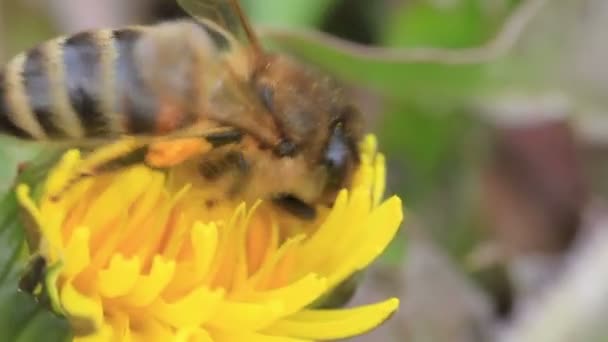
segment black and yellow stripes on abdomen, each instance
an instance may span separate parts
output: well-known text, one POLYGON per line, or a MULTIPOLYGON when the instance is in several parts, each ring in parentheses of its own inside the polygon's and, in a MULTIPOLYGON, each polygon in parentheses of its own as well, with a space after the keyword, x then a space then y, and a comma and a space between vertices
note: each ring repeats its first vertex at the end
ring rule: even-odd
POLYGON ((13 58, 0 75, 0 134, 7 134, 22 138, 39 140, 52 139, 75 139, 91 137, 110 137, 122 134, 155 134, 159 105, 158 100, 144 85, 133 54, 133 48, 145 29, 137 27, 114 30, 102 30, 79 33, 73 36, 54 39, 13 58))

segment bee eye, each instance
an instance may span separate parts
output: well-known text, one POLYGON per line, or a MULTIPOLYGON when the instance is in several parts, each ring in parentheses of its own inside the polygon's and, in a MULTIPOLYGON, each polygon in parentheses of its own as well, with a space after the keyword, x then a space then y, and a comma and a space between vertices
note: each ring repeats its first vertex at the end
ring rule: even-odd
POLYGON ((264 106, 270 113, 274 113, 275 112, 274 103, 274 90, 271 86, 264 84, 262 84, 258 86, 258 94, 261 101, 264 106))
POLYGON ((324 158, 324 163, 328 171, 328 185, 333 188, 337 188, 341 187, 347 173, 347 169, 351 153, 348 143, 347 138, 341 123, 337 123, 334 127, 328 143, 324 158))

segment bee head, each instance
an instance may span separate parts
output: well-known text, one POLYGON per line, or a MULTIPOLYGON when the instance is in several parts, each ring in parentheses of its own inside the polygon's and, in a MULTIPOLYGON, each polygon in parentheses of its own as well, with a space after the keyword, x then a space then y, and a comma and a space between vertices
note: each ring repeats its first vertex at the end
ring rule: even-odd
MULTIPOLYGON (((274 154, 281 158, 300 158, 308 162, 304 167, 311 169, 311 176, 317 183, 318 192, 314 201, 332 202, 338 190, 348 185, 353 172, 359 160, 358 142, 362 135, 362 119, 358 110, 347 103, 343 90, 327 75, 284 55, 270 55, 252 78, 261 103, 273 117, 283 139, 274 149, 274 154)), ((307 197, 304 201, 311 201, 307 197)))

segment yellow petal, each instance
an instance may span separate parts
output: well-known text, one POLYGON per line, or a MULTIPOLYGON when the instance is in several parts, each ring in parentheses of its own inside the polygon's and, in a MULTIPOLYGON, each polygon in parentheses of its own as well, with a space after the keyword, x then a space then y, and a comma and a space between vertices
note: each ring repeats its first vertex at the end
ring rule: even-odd
POLYGON ((375 155, 377 150, 378 144, 376 136, 372 135, 373 134, 369 134, 364 137, 364 138, 361 144, 360 145, 361 150, 361 154, 365 156, 375 155))
POLYGON ((112 298, 126 295, 132 290, 135 285, 140 273, 141 263, 138 257, 134 257, 129 259, 124 258, 121 254, 117 254, 112 257, 108 268, 99 272, 98 277, 98 288, 101 295, 108 298, 112 298))
POLYGON ((141 307, 149 305, 156 299, 169 283, 172 278, 175 271, 175 262, 171 260, 166 260, 160 256, 156 256, 153 261, 149 274, 145 275, 140 275, 130 293, 121 299, 127 305, 135 307, 141 307))
POLYGON ((284 287, 267 291, 260 292, 256 291, 246 292, 235 298, 246 301, 253 302, 269 301, 274 300, 282 303, 283 309, 281 315, 289 315, 300 310, 320 297, 327 289, 327 280, 315 274, 309 274, 303 278, 284 287))
MULTIPOLYGON (((72 342, 106 342, 110 341, 115 340, 114 335, 114 331, 112 326, 108 324, 103 324, 103 326, 98 329, 95 333, 81 336, 75 336, 72 342)), ((126 342, 125 340, 121 342, 126 342)))
POLYGON ((68 282, 62 286, 60 294, 60 299, 64 309, 70 316, 76 317, 79 319, 86 319, 91 321, 95 327, 99 328, 102 327, 103 319, 103 308, 101 300, 96 296, 82 294, 74 287, 72 283, 68 282))
POLYGON ((324 254, 318 252, 331 250, 331 244, 339 238, 343 232, 342 229, 347 228, 341 224, 345 217, 345 215, 351 214, 345 212, 349 199, 349 193, 345 189, 339 192, 333 207, 329 215, 318 229, 318 231, 308 239, 304 247, 303 253, 310 256, 310 262, 319 260, 314 256, 323 257, 324 254), (312 252, 309 254, 305 252, 312 252))
POLYGON ((189 328, 183 329, 177 331, 174 342, 214 342, 211 336, 206 330, 198 328, 189 328))
POLYGON ((307 339, 318 340, 330 340, 346 338, 362 334, 377 326, 386 320, 391 314, 397 310, 399 303, 398 299, 390 299, 381 303, 349 309, 339 310, 309 310, 303 311, 281 321, 265 330, 270 334, 279 335, 290 336, 307 339))
POLYGON ((219 327, 225 329, 233 329, 236 327, 243 330, 255 331, 267 326, 278 318, 283 315, 283 305, 279 302, 273 300, 269 302, 248 303, 231 301, 225 301, 220 303, 215 313, 211 318, 209 322, 210 326, 219 327))
POLYGON ((401 201, 398 197, 394 196, 387 200, 374 210, 370 215, 367 223, 370 228, 367 236, 370 240, 363 245, 362 252, 358 261, 358 269, 366 267, 381 254, 392 240, 398 231, 403 218, 403 209, 401 201), (382 229, 377 229, 377 227, 382 227, 382 229))
POLYGON ((132 203, 147 189, 152 180, 152 173, 146 168, 142 166, 131 168, 119 177, 120 181, 107 188, 101 193, 97 195, 91 205, 92 210, 89 211, 83 220, 83 224, 89 226, 102 227, 112 220, 116 214, 125 210, 124 203, 132 203), (120 198, 119 202, 116 198, 120 198))
POLYGON ((221 287, 229 289, 233 281, 235 273, 236 265, 235 261, 238 255, 239 244, 238 229, 247 216, 247 208, 245 202, 237 206, 225 227, 221 230, 220 243, 213 266, 209 273, 209 281, 212 287, 221 287))
POLYGON ((386 171, 385 166, 386 162, 383 154, 376 155, 374 171, 375 171, 373 188, 372 192, 373 196, 373 201, 374 207, 381 203, 382 198, 384 194, 386 185, 386 171))
POLYGON ((131 341, 136 342, 163 342, 172 341, 174 337, 174 334, 171 328, 154 319, 144 319, 139 322, 131 322, 130 330, 129 332, 131 341))
POLYGON ((165 258, 170 259, 177 259, 179 254, 182 250, 187 241, 189 242, 186 237, 187 236, 192 234, 192 227, 189 221, 186 216, 186 214, 182 212, 176 217, 175 228, 170 237, 165 241, 165 244, 159 251, 165 258))
POLYGON ((251 332, 247 332, 235 331, 235 329, 228 329, 224 330, 214 330, 212 334, 214 341, 221 342, 315 342, 307 339, 301 339, 283 336, 275 336, 267 335, 251 332))
POLYGON ((162 299, 160 299, 151 306, 150 311, 154 313, 158 319, 171 326, 176 326, 180 327, 187 326, 199 326, 208 320, 215 312, 224 297, 224 291, 220 290, 213 291, 203 287, 199 287, 190 293, 183 296, 177 301, 169 303, 162 299))
POLYGON ((216 223, 204 224, 197 221, 193 229, 191 238, 195 255, 195 273, 202 276, 207 275, 209 271, 215 256, 218 244, 218 231, 216 223))
POLYGON ((72 278, 84 270, 90 263, 90 256, 89 243, 90 233, 88 229, 83 227, 76 229, 70 238, 66 246, 65 258, 63 271, 66 277, 72 278))
MULTIPOLYGON (((134 198, 138 198, 134 206, 130 211, 129 220, 130 224, 139 224, 147 217, 148 217, 160 200, 166 200, 164 192, 164 185, 165 177, 161 174, 149 172, 149 176, 137 180, 137 186, 133 185, 130 185, 131 189, 130 191, 134 194, 134 198)), ((128 227, 129 232, 130 231, 141 227, 128 227)))
POLYGON ((365 223, 362 223, 369 228, 366 234, 359 234, 359 240, 352 243, 353 249, 347 254, 343 254, 343 259, 332 272, 328 274, 329 282, 329 286, 332 287, 345 279, 351 274, 366 267, 384 251, 398 230, 402 219, 402 208, 401 201, 396 197, 392 197, 375 209, 365 223), (377 227, 382 227, 382 229, 374 229, 377 227))
POLYGON ((163 293, 163 296, 169 300, 176 298, 186 292, 190 292, 194 287, 207 283, 203 280, 210 278, 211 267, 216 257, 218 243, 218 229, 215 223, 204 224, 200 222, 196 222, 190 233, 190 240, 192 245, 193 255, 189 258, 187 262, 181 262, 176 265, 175 275, 163 293))
POLYGON ((319 271, 329 275, 336 267, 336 263, 340 264, 344 264, 344 259, 349 257, 353 254, 353 250, 364 244, 370 243, 364 237, 371 229, 370 225, 366 223, 370 215, 372 200, 369 192, 364 189, 357 189, 352 192, 345 212, 350 214, 345 216, 338 227, 328 228, 340 233, 340 238, 332 241, 326 241, 329 245, 318 247, 324 249, 317 252, 320 254, 322 250, 325 258, 334 262, 324 262, 317 266, 319 271))
POLYGON ((279 239, 279 228, 277 224, 274 220, 270 220, 270 222, 253 222, 249 228, 247 234, 246 251, 248 262, 248 268, 249 274, 253 274, 259 271, 260 267, 267 262, 278 249, 279 239))
POLYGON ((299 235, 289 239, 266 261, 254 275, 250 277, 248 283, 243 285, 249 288, 260 289, 266 289, 273 279, 274 272, 279 264, 287 255, 295 250, 306 237, 305 235, 299 235))
POLYGON ((55 194, 61 191, 69 179, 69 178, 73 176, 73 171, 80 162, 80 153, 77 149, 73 149, 66 152, 63 156, 61 160, 50 174, 45 183, 45 192, 48 194, 55 194))
POLYGON ((112 336, 111 340, 119 341, 124 342, 132 342, 130 327, 130 319, 128 315, 124 313, 120 312, 114 312, 110 315, 107 315, 106 324, 110 326, 112 332, 112 336))

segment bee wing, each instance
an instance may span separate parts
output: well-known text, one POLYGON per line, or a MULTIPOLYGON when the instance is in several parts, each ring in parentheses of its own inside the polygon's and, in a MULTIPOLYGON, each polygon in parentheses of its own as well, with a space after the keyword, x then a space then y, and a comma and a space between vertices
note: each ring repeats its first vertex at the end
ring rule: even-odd
POLYGON ((279 140, 273 118, 264 109, 255 91, 249 82, 252 69, 250 55, 243 54, 241 50, 234 49, 227 52, 217 51, 209 36, 198 26, 192 23, 167 23, 150 28, 135 46, 134 56, 138 63, 142 80, 160 102, 161 109, 156 119, 157 126, 163 127, 160 132, 172 132, 181 120, 175 118, 183 118, 185 114, 195 121, 210 120, 221 125, 234 127, 257 138, 266 145, 275 146, 279 140))
POLYGON ((221 75, 216 80, 216 87, 207 104, 206 113, 208 117, 224 124, 239 128, 254 136, 267 145, 274 146, 280 141, 273 118, 259 105, 259 99, 249 83, 249 77, 258 64, 263 59, 264 53, 257 37, 238 0, 177 0, 178 4, 197 21, 203 25, 220 46, 225 45, 226 54, 220 63, 214 64, 222 70, 221 75))
POLYGON ((189 34, 172 34, 167 30, 158 30, 159 35, 150 35, 149 46, 142 49, 138 57, 142 64, 149 64, 144 68, 153 79, 151 83, 167 97, 178 98, 182 108, 194 106, 194 111, 201 117, 221 124, 239 129, 243 132, 252 135, 265 145, 276 146, 280 140, 274 120, 261 105, 256 92, 250 85, 250 77, 263 55, 259 42, 250 24, 237 0, 177 0, 181 7, 205 28, 209 36, 221 50, 216 53, 207 54, 213 49, 197 49, 209 45, 198 30, 185 30, 189 34), (188 51, 195 52, 200 50, 204 58, 185 58, 188 51), (188 87, 192 84, 198 84, 195 94, 179 87, 188 87), (181 65, 193 64, 193 68, 177 68, 181 65), (186 60, 198 60, 198 63, 182 62, 186 60), (188 46, 175 46, 181 42, 188 46), (189 44, 185 36, 191 36, 189 44), (194 82, 183 81, 194 78, 194 82), (166 56, 161 62, 159 56, 166 56))
POLYGON ((240 45, 251 45, 256 53, 261 53, 261 47, 249 21, 243 11, 238 0, 177 0, 178 4, 190 15, 195 19, 217 33, 221 35, 223 39, 226 39, 231 47, 236 47, 240 45))

